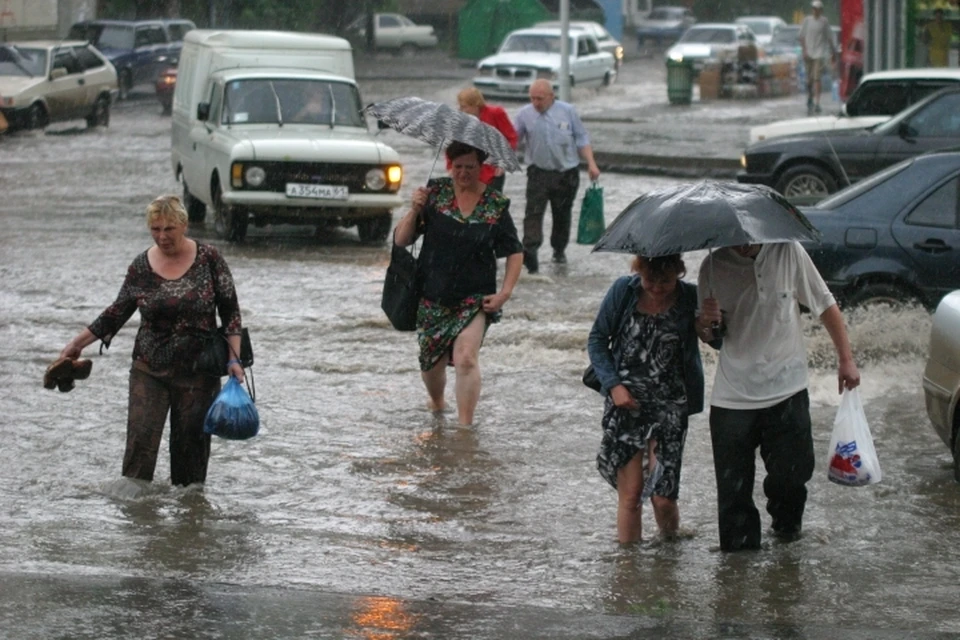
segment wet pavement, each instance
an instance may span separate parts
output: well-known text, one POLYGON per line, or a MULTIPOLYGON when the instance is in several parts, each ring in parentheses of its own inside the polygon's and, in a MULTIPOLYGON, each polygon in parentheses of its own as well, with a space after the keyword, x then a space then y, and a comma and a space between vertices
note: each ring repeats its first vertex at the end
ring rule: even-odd
MULTIPOLYGON (((117 106, 109 129, 88 131, 70 125, 0 138, 0 277, 0 377, 6 385, 0 400, 0 638, 23 639, 229 638, 508 639, 644 638, 737 640, 859 638, 936 640, 960 636, 955 587, 960 581, 960 492, 953 480, 950 453, 928 425, 920 384, 931 320, 924 310, 848 315, 851 340, 863 377, 862 393, 885 479, 879 486, 853 490, 827 482, 825 454, 837 405, 835 359, 829 338, 816 322, 806 327, 817 472, 811 482, 803 538, 790 546, 769 541, 759 553, 718 554, 714 475, 706 414, 693 416, 684 462, 679 509, 689 537, 666 545, 655 538, 648 509, 644 544, 624 550, 615 543, 616 496, 595 471, 601 408, 599 397, 580 383, 587 334, 606 288, 629 268, 627 256, 591 253, 589 246, 570 244, 567 265, 544 264, 540 277, 524 276, 480 353, 484 384, 474 428, 457 427, 454 413, 435 415, 426 410, 413 336, 391 330, 378 305, 389 248, 361 244, 354 230, 284 227, 252 228, 245 244, 221 243, 209 224, 191 224, 191 236, 218 245, 235 276, 244 321, 253 334, 261 434, 247 442, 216 441, 207 485, 201 492, 170 487, 165 444, 153 485, 120 480, 127 376, 137 318, 132 319, 102 356, 90 347, 94 373, 69 395, 41 389, 42 371, 67 340, 114 299, 129 261, 150 244, 142 213, 153 196, 179 190, 169 165, 170 125, 149 96, 117 106)), ((453 76, 433 81, 397 73, 360 80, 367 101, 408 93, 450 102, 465 82, 453 76)), ((671 177, 607 173, 603 178, 607 222, 643 191, 678 182, 671 177)), ((405 159, 404 198, 436 171, 433 150, 389 131, 382 133, 405 159)), ((622 90, 668 108, 653 65, 622 90)), ((605 114, 611 92, 578 92, 574 99, 583 112, 605 114)), ((506 188, 516 220, 522 218, 524 178, 511 174, 506 188)), ((687 254, 688 279, 695 277, 703 253, 687 254)), ((704 347, 709 392, 716 356, 704 347)))
MULTIPOLYGON (((749 128, 784 119, 806 117, 805 97, 799 94, 767 99, 726 99, 701 101, 698 84, 694 83, 692 103, 688 105, 672 105, 667 98, 666 66, 662 55, 637 57, 627 42, 628 56, 616 84, 602 88, 573 88, 571 98, 587 127, 597 161, 602 170, 682 177, 732 179, 740 167, 740 157, 749 140, 749 128)), ((420 68, 411 68, 407 60, 386 54, 368 55, 357 56, 356 72, 367 94, 380 83, 403 78, 422 79, 420 68)), ((423 55, 431 74, 462 87, 470 86, 474 65, 437 52, 423 55)), ((827 94, 823 95, 824 112, 837 113, 841 107, 827 94)), ((520 101, 492 101, 514 114, 524 103, 520 101)), ((456 90, 450 90, 443 98, 455 103, 456 90)))

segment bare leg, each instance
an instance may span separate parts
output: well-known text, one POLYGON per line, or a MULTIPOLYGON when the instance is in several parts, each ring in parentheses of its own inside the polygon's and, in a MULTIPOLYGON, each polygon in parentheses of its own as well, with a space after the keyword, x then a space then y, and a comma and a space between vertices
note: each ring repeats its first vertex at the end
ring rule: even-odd
POLYGON ((657 459, 656 454, 657 440, 653 438, 649 438, 647 442, 648 461, 647 470, 651 474, 656 466, 657 459))
POLYGON ((618 471, 617 479, 618 501, 617 524, 619 543, 624 544, 639 542, 642 538, 642 506, 639 501, 644 482, 643 473, 643 451, 636 454, 627 464, 618 471))
POLYGON ((474 413, 479 399, 481 387, 481 375, 479 365, 479 350, 482 343, 486 322, 486 314, 481 310, 456 338, 453 345, 454 357, 454 365, 456 372, 455 394, 457 401, 459 423, 463 425, 469 425, 473 423, 474 413))
POLYGON ((654 495, 652 500, 655 519, 662 535, 666 537, 671 537, 677 534, 679 527, 679 512, 677 501, 661 496, 654 495))
POLYGON ((442 411, 446 406, 444 395, 446 380, 446 368, 449 360, 449 356, 445 354, 438 361, 430 370, 421 372, 421 376, 429 396, 428 406, 431 411, 442 411))

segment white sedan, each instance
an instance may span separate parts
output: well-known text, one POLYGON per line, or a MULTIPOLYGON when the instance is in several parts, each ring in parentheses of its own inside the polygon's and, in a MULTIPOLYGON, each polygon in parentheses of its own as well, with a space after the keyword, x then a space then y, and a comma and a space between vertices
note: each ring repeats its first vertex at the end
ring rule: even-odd
MULTIPOLYGON (((525 98, 533 81, 542 78, 551 81, 555 91, 559 89, 561 66, 561 31, 556 28, 532 28, 514 31, 507 35, 497 54, 479 61, 473 83, 486 96, 525 98)), ((570 86, 606 86, 614 81, 617 73, 615 57, 609 52, 601 51, 594 36, 584 31, 570 30, 569 68, 570 86)))
POLYGON ((927 413, 936 432, 944 443, 952 452, 954 463, 953 467, 955 480, 960 482, 960 441, 957 408, 960 397, 960 291, 954 291, 941 300, 934 315, 929 344, 929 352, 923 376, 923 387, 927 413))

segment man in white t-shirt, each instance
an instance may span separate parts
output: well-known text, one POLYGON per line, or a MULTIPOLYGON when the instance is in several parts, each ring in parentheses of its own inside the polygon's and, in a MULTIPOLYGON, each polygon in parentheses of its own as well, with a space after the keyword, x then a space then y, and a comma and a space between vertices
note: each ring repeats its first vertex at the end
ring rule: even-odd
POLYGON ((801 25, 798 36, 802 51, 806 74, 808 94, 807 106, 809 115, 821 112, 820 102, 822 77, 828 58, 832 66, 836 61, 836 48, 832 31, 828 19, 822 15, 823 5, 821 0, 813 0, 811 4, 812 14, 805 17, 801 25))
POLYGON ((699 273, 700 314, 696 327, 703 342, 713 341, 713 323, 726 323, 711 399, 710 426, 717 486, 720 547, 724 552, 760 548, 761 535, 760 516, 753 499, 756 450, 758 446, 767 472, 763 485, 774 534, 784 542, 799 538, 807 495, 806 484, 813 475, 814 456, 808 397, 807 358, 799 305, 804 305, 824 324, 839 357, 839 391, 860 384, 860 375, 854 362, 843 318, 834 298, 803 248, 796 242, 721 248, 704 260, 699 273))

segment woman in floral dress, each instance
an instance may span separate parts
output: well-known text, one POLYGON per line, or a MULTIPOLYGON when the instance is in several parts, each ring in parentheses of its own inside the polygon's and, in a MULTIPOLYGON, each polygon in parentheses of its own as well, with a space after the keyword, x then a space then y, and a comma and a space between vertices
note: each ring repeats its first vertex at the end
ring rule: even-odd
POLYGON ((618 491, 617 531, 622 545, 642 540, 642 494, 651 494, 655 518, 662 535, 670 537, 677 535, 679 524, 678 500, 681 463, 689 416, 702 411, 704 402, 704 378, 695 323, 698 299, 695 285, 681 281, 685 268, 680 254, 653 258, 635 257, 633 264, 635 275, 621 277, 613 284, 603 300, 588 340, 588 353, 606 397, 602 421, 603 433, 597 464, 600 475, 618 491), (645 471, 654 467, 645 463, 644 454, 651 439, 655 439, 661 476, 653 479, 645 492, 645 471))
POLYGON ((418 260, 418 279, 421 289, 421 298, 417 314, 417 327, 421 375, 429 396, 429 407, 436 412, 445 409, 446 366, 452 365, 456 373, 455 393, 460 424, 472 424, 481 389, 479 352, 487 327, 500 319, 501 309, 511 296, 522 267, 522 247, 509 211, 509 199, 479 180, 481 166, 488 155, 483 151, 459 142, 453 142, 446 149, 452 177, 431 180, 413 194, 411 208, 395 228, 394 239, 398 246, 409 246, 422 234, 424 239, 418 260), (497 259, 505 257, 507 262, 501 288, 497 290, 497 259))

